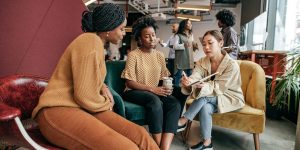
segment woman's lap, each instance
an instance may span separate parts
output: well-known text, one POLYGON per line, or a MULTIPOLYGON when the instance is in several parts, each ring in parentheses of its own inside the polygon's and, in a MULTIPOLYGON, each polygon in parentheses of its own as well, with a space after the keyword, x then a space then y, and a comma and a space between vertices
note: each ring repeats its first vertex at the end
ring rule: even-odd
MULTIPOLYGON (((118 132, 117 128, 114 129, 109 126, 115 123, 112 122, 123 119, 115 119, 119 117, 113 117, 112 121, 107 121, 107 119, 104 119, 105 122, 99 121, 102 118, 106 118, 108 117, 99 117, 100 119, 98 120, 97 118, 82 110, 78 108, 64 107, 53 107, 49 108, 46 108, 39 112, 37 119, 42 133, 52 143, 64 148, 71 149, 116 149, 124 147, 128 147, 130 149, 138 149, 137 145, 123 135, 118 132)), ((112 116, 113 112, 108 113, 103 113, 103 116, 109 115, 112 116)), ((130 131, 131 129, 127 129, 130 131)))

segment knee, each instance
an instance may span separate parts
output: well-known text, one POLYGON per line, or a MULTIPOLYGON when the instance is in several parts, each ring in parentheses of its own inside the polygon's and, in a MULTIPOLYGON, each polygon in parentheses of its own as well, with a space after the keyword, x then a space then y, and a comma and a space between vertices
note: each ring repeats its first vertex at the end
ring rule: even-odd
POLYGON ((149 100, 147 105, 145 106, 148 107, 149 110, 155 113, 163 112, 162 111, 162 103, 158 97, 157 97, 151 96, 153 97, 147 97, 149 100))
POLYGON ((148 131, 142 126, 138 126, 135 130, 137 130, 134 132, 140 133, 140 135, 144 137, 149 135, 148 131))
POLYGON ((205 104, 205 106, 204 104, 201 110, 200 109, 200 114, 204 115, 205 114, 209 114, 209 115, 213 114, 213 110, 211 106, 209 104, 205 104))

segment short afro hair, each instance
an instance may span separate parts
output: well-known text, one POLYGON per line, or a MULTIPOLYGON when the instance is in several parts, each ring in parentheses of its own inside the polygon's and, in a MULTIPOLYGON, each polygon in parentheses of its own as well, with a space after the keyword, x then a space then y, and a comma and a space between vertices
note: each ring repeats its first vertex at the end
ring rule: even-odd
POLYGON ((142 17, 135 21, 135 22, 132 26, 132 32, 134 36, 136 41, 138 41, 141 35, 141 33, 144 28, 150 27, 154 28, 155 33, 158 28, 157 24, 156 26, 156 21, 150 16, 144 16, 142 17))
POLYGON ((232 14, 234 13, 226 9, 224 9, 220 11, 216 14, 216 19, 222 22, 222 23, 227 25, 228 26, 234 26, 236 22, 236 19, 234 14, 232 14))

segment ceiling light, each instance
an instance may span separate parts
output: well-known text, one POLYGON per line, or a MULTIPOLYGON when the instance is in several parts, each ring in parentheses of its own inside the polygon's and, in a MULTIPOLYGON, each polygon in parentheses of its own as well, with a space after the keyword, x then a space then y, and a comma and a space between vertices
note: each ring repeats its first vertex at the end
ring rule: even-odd
POLYGON ((83 4, 87 5, 85 6, 87 6, 92 3, 98 0, 89 0, 83 4))
POLYGON ((197 5, 183 4, 178 4, 177 7, 177 9, 181 9, 194 10, 209 11, 211 10, 211 6, 209 5, 197 5))
POLYGON ((176 14, 176 18, 183 19, 188 19, 194 21, 201 21, 202 17, 200 16, 188 15, 180 14, 176 14))

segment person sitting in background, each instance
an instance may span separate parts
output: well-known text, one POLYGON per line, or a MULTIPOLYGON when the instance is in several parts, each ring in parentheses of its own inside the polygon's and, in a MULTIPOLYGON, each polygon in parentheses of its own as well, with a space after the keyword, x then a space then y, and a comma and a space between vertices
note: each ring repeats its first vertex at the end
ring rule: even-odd
POLYGON ((120 42, 125 34, 126 19, 124 11, 117 5, 110 3, 102 3, 92 11, 84 11, 82 15, 82 29, 85 33, 78 36, 66 49, 59 61, 52 75, 47 87, 40 97, 38 104, 32 112, 32 118, 36 119, 39 125, 41 132, 48 141, 64 149, 78 149, 83 150, 87 149, 108 150, 133 149, 137 149, 158 150, 159 148, 144 128, 133 123, 113 112, 114 101, 111 93, 108 88, 104 83, 106 73, 106 69, 104 57, 104 43, 110 42, 116 44, 120 42))
POLYGON ((218 20, 218 24, 219 28, 223 28, 221 30, 221 32, 223 36, 224 44, 223 43, 224 49, 228 54, 229 54, 231 58, 236 60, 238 55, 238 37, 236 32, 233 28, 233 25, 234 27, 236 21, 235 16, 231 11, 224 9, 223 9, 216 14, 216 19, 218 20))
POLYGON ((195 116, 199 113, 200 129, 203 140, 189 149, 194 150, 209 150, 213 148, 211 139, 212 121, 212 114, 217 112, 219 113, 223 113, 236 110, 242 108, 245 104, 243 93, 241 87, 241 79, 239 65, 223 50, 221 50, 223 45, 223 39, 222 35, 219 31, 215 30, 210 30, 205 33, 203 37, 202 42, 203 50, 206 56, 200 59, 197 63, 192 75, 189 77, 183 76, 181 80, 182 88, 182 93, 189 95, 189 99, 194 99, 194 100, 187 110, 179 120, 178 126, 185 126, 188 120, 192 121, 195 116), (218 73, 216 75, 211 77, 209 81, 200 82, 193 85, 190 85, 192 82, 200 80, 205 77, 214 73, 218 73))
POLYGON ((122 73, 121 77, 126 80, 126 88, 123 94, 124 100, 146 107, 146 120, 149 127, 149 130, 158 146, 163 150, 169 150, 175 133, 177 132, 177 123, 180 116, 181 106, 179 100, 172 95, 172 88, 161 86, 159 86, 159 82, 165 77, 171 75, 166 67, 165 58, 162 52, 155 49, 157 43, 156 34, 157 25, 155 20, 148 16, 140 18, 132 25, 133 34, 139 46, 136 50, 131 51, 128 55, 125 68, 122 73))

